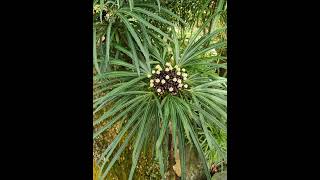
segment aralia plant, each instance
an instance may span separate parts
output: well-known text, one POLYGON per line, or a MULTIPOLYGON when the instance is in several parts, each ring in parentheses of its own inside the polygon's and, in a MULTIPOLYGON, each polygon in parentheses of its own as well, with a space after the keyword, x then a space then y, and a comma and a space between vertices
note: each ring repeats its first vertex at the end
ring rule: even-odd
POLYGON ((174 153, 179 153, 181 165, 181 179, 186 179, 186 144, 190 143, 198 152, 207 179, 211 179, 208 162, 201 143, 207 143, 209 149, 216 151, 220 159, 226 159, 226 149, 221 148, 221 144, 212 132, 213 131, 226 134, 227 116, 226 112, 227 104, 227 78, 217 76, 213 68, 220 68, 226 64, 215 64, 216 60, 223 57, 210 54, 211 50, 226 48, 226 40, 221 40, 213 43, 212 39, 221 33, 225 33, 226 29, 222 28, 201 36, 201 31, 209 24, 205 22, 202 27, 198 29, 188 41, 187 45, 182 49, 178 40, 175 29, 171 27, 170 38, 164 41, 167 46, 156 44, 147 34, 143 41, 146 45, 143 51, 151 56, 147 61, 139 46, 132 39, 132 35, 127 33, 127 41, 131 51, 127 50, 120 53, 132 61, 124 61, 111 57, 117 66, 117 70, 112 69, 94 76, 94 81, 98 83, 95 87, 103 91, 104 95, 95 99, 93 105, 95 114, 108 105, 112 107, 102 114, 92 125, 96 126, 107 120, 107 122, 94 132, 93 138, 95 138, 118 122, 122 121, 122 127, 110 145, 104 150, 98 163, 100 167, 100 178, 104 179, 128 144, 133 146, 132 161, 129 177, 132 180, 139 157, 144 146, 149 146, 160 166, 160 172, 163 178, 168 168, 168 147, 169 137, 172 137, 174 153), (204 141, 198 138, 204 137, 204 141))

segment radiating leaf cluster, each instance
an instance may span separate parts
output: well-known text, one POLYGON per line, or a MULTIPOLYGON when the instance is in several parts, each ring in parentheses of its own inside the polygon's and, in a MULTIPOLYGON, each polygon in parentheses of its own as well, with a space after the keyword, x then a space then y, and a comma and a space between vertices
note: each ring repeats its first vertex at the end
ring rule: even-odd
POLYGON ((168 134, 173 133, 174 152, 179 152, 182 171, 182 179, 186 179, 186 155, 185 147, 187 143, 192 144, 199 154, 207 179, 212 179, 208 168, 213 159, 218 160, 226 159, 227 109, 227 79, 218 75, 217 70, 226 68, 226 54, 211 55, 213 50, 219 51, 225 50, 227 46, 226 39, 220 36, 226 32, 226 26, 212 29, 211 24, 218 14, 213 14, 190 36, 186 42, 182 41, 183 37, 176 30, 178 22, 185 23, 181 18, 160 4, 161 1, 137 1, 131 0, 127 1, 119 0, 113 1, 95 0, 94 4, 105 10, 108 15, 104 17, 101 10, 94 15, 93 44, 93 67, 97 73, 94 77, 94 98, 93 102, 94 114, 99 112, 106 107, 112 107, 103 112, 101 116, 92 123, 95 128, 93 135, 94 139, 106 132, 117 122, 122 122, 122 126, 119 132, 104 151, 98 163, 100 179, 105 179, 113 166, 128 145, 132 145, 133 149, 132 156, 132 164, 129 175, 129 179, 133 179, 136 166, 144 146, 151 148, 155 159, 159 162, 160 172, 163 178, 168 168, 168 134), (182 90, 178 96, 171 96, 159 97, 149 87, 149 80, 147 76, 156 64, 163 64, 167 62, 186 68, 189 74, 188 81, 190 88, 182 90), (207 34, 202 34, 205 29, 211 29, 207 34), (173 132, 168 132, 171 127, 173 132), (216 63, 221 61, 225 63, 216 63))

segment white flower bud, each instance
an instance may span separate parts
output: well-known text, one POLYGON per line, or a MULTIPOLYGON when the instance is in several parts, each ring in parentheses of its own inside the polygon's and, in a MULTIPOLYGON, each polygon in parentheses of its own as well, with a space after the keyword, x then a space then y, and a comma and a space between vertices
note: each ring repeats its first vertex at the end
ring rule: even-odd
POLYGON ((178 67, 178 65, 176 65, 173 67, 177 69, 178 67))
POLYGON ((173 70, 173 69, 170 65, 169 70, 173 70))
POLYGON ((187 77, 189 75, 186 73, 182 73, 183 78, 184 77, 187 77))
POLYGON ((169 70, 169 68, 165 68, 165 71, 168 72, 169 70))
POLYGON ((181 73, 182 72, 177 72, 177 76, 178 74, 180 77, 181 73))
POLYGON ((177 81, 180 85, 182 81, 181 80, 181 79, 178 79, 177 81))
POLYGON ((184 88, 188 88, 188 84, 186 84, 185 83, 184 88))
POLYGON ((162 84, 165 84, 166 81, 163 79, 161 81, 162 84))
POLYGON ((180 68, 176 68, 178 72, 180 72, 180 68))
POLYGON ((173 78, 173 81, 176 82, 178 80, 175 78, 173 78))
POLYGON ((187 78, 185 77, 183 77, 183 80, 187 80, 187 78))
POLYGON ((161 90, 160 88, 156 90, 158 91, 156 92, 159 92, 160 94, 161 90))
POLYGON ((160 82, 160 79, 155 79, 155 82, 158 83, 160 82))
POLYGON ((150 83, 150 87, 154 87, 154 84, 152 83, 150 83))
POLYGON ((185 69, 183 68, 182 67, 182 71, 185 72, 185 69))
POLYGON ((159 69, 157 72, 156 70, 156 74, 160 74, 160 73, 159 69))
POLYGON ((171 66, 171 64, 172 63, 168 62, 164 65, 169 66, 171 66))
POLYGON ((172 86, 171 88, 170 86, 169 91, 172 92, 173 90, 172 86))
POLYGON ((168 75, 166 75, 165 79, 170 79, 170 76, 168 75))
POLYGON ((150 83, 153 83, 155 81, 152 79, 151 78, 150 83))
POLYGON ((179 84, 178 86, 180 89, 183 85, 184 84, 179 84))
POLYGON ((151 75, 149 74, 146 76, 149 78, 151 78, 151 75))
POLYGON ((157 66, 154 68, 159 69, 162 67, 160 65, 155 65, 157 66))
POLYGON ((155 70, 152 70, 152 74, 156 73, 155 72, 155 70))

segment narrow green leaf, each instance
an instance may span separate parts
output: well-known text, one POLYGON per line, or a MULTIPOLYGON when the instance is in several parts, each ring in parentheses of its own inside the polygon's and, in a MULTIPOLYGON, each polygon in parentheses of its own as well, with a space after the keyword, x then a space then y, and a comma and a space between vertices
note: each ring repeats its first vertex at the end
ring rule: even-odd
POLYGON ((171 118, 172 132, 172 136, 174 147, 174 154, 178 153, 177 152, 177 139, 176 141, 177 135, 177 120, 176 109, 173 102, 169 104, 171 105, 170 108, 171 112, 170 113, 171 118))
POLYGON ((136 77, 138 76, 137 72, 123 71, 111 71, 113 72, 108 72, 100 74, 101 75, 97 75, 94 77, 94 81, 101 79, 112 78, 128 77, 136 77))
MULTIPOLYGON (((187 25, 187 23, 181 18, 180 17, 169 10, 163 7, 160 7, 160 11, 163 12, 164 12, 175 18, 185 25, 187 25)), ((157 10, 159 7, 160 6, 157 6, 149 4, 143 3, 145 4, 136 4, 136 8, 137 6, 146 7, 152 8, 157 10)))
POLYGON ((102 14, 104 7, 104 0, 100 0, 100 22, 102 22, 102 14))
POLYGON ((180 159, 181 173, 181 180, 186 180, 186 159, 185 144, 185 140, 183 132, 182 121, 184 121, 180 118, 179 118, 178 122, 177 126, 178 124, 178 133, 179 141, 178 139, 179 145, 179 155, 180 159))
POLYGON ((161 107, 164 107, 164 114, 162 119, 162 125, 160 131, 160 133, 156 142, 156 157, 157 157, 159 161, 160 171, 161 176, 164 177, 165 171, 165 165, 163 161, 163 156, 164 154, 162 148, 163 139, 165 135, 167 130, 168 130, 169 118, 169 111, 170 107, 168 101, 165 100, 169 99, 167 95, 164 100, 164 101, 160 102, 165 104, 162 105, 161 103, 161 107), (164 103, 165 102, 167 103, 164 103))
MULTIPOLYGON (((131 96, 127 98, 122 98, 125 99, 124 102, 120 101, 122 103, 117 103, 100 117, 95 122, 94 120, 93 125, 96 125, 115 114, 121 110, 125 108, 129 108, 131 105, 132 103, 136 105, 136 102, 141 102, 139 101, 145 100, 146 96, 147 95, 143 95, 141 96, 133 97, 131 96), (129 107, 127 107, 128 105, 129 107), (132 100, 129 100, 130 99, 132 100)), ((132 92, 127 94, 145 94, 145 92, 143 91, 136 91, 132 92)), ((126 95, 122 93, 121 93, 119 96, 126 95)), ((125 93, 127 93, 126 91, 125 93)))
POLYGON ((124 126, 113 140, 111 143, 101 155, 100 160, 99 158, 98 163, 102 162, 103 158, 104 159, 106 160, 101 167, 104 167, 107 162, 120 141, 127 131, 134 125, 136 128, 132 128, 131 131, 135 131, 136 130, 138 126, 141 121, 141 119, 137 120, 139 121, 137 123, 136 121, 142 113, 141 110, 146 103, 140 103, 142 104, 138 106, 137 111, 134 111, 133 115, 129 118, 128 119, 127 123, 124 126))
POLYGON ((96 41, 97 43, 96 38, 96 29, 94 26, 93 31, 93 58, 94 66, 96 70, 98 73, 99 74, 100 74, 100 70, 97 60, 97 53, 96 49, 97 51, 96 45, 96 41))
POLYGON ((191 140, 190 136, 189 131, 186 124, 184 123, 188 121, 189 121, 188 116, 191 117, 192 117, 191 110, 188 104, 179 98, 174 98, 175 100, 175 107, 176 105, 178 115, 182 122, 183 127, 185 131, 185 135, 186 135, 188 140, 189 140, 190 143, 191 141, 191 140), (184 109, 182 105, 185 105, 185 107, 184 109))
POLYGON ((133 0, 129 0, 130 11, 131 10, 132 11, 134 5, 134 1, 133 0))
POLYGON ((193 141, 193 143, 195 146, 197 150, 202 163, 201 163, 205 171, 205 174, 207 178, 207 180, 210 180, 211 178, 211 174, 210 176, 209 170, 208 168, 206 159, 202 150, 197 136, 195 132, 194 133, 194 129, 190 126, 189 122, 186 122, 187 125, 190 132, 191 137, 193 141))
POLYGON ((116 47, 115 48, 121 52, 125 54, 132 59, 133 59, 133 55, 130 51, 118 44, 114 46, 116 47))
POLYGON ((157 0, 158 8, 159 6, 159 12, 161 10, 160 1, 161 0, 157 0))
POLYGON ((126 138, 126 139, 123 144, 122 144, 117 152, 113 157, 111 161, 108 165, 106 169, 103 173, 101 176, 101 174, 103 169, 102 167, 99 174, 100 176, 100 180, 104 180, 111 168, 114 164, 119 158, 121 154, 124 150, 125 148, 128 144, 134 134, 136 129, 133 129, 126 138))
POLYGON ((160 34, 165 37, 169 39, 170 39, 168 35, 168 34, 165 33, 158 28, 148 22, 143 18, 141 16, 129 11, 128 11, 124 9, 118 11, 121 12, 122 12, 129 15, 133 17, 143 24, 145 26, 152 29, 160 34))
POLYGON ((175 60, 176 64, 180 65, 180 55, 179 48, 180 50, 179 43, 174 27, 172 30, 173 38, 174 46, 174 50, 175 60))
POLYGON ((206 111, 199 107, 194 105, 193 107, 197 110, 202 114, 204 114, 202 115, 208 119, 206 120, 208 120, 218 127, 225 132, 227 131, 226 126, 222 123, 219 121, 214 117, 206 111))
POLYGON ((145 14, 154 19, 158 21, 169 25, 175 27, 175 25, 171 22, 151 12, 145 9, 139 8, 140 7, 136 7, 132 9, 136 12, 139 12, 145 14))
POLYGON ((189 39, 187 47, 185 49, 184 54, 183 52, 182 57, 186 56, 185 55, 185 53, 189 52, 190 47, 191 47, 198 36, 203 30, 210 22, 216 15, 217 14, 213 14, 213 15, 209 17, 201 27, 202 28, 199 28, 195 34, 189 39))
MULTIPOLYGON (((225 119, 227 119, 227 116, 226 111, 225 111, 221 108, 211 99, 213 97, 204 96, 198 93, 195 94, 195 95, 204 102, 212 108, 212 110, 216 111, 217 112, 225 119)), ((226 108, 226 105, 225 106, 226 108)))
POLYGON ((201 89, 195 89, 194 92, 203 92, 213 94, 218 94, 227 95, 227 91, 226 90, 218 89, 207 88, 203 88, 201 89))
POLYGON ((135 70, 135 66, 131 64, 124 61, 118 59, 110 58, 110 63, 109 64, 121 66, 126 67, 130 69, 135 70))
POLYGON ((196 50, 198 50, 199 47, 203 45, 208 41, 209 41, 215 36, 219 33, 225 30, 225 28, 220 28, 222 29, 219 29, 215 31, 210 34, 204 36, 197 41, 193 44, 192 45, 190 41, 182 56, 183 61, 182 59, 181 61, 183 62, 187 60, 196 50))
MULTIPOLYGON (((120 86, 116 88, 111 91, 105 96, 102 98, 106 101, 109 98, 115 95, 115 94, 125 90, 130 87, 134 84, 147 77, 143 76, 139 76, 141 77, 138 77, 128 82, 124 83, 120 86)), ((101 109, 102 107, 100 104, 99 108, 98 106, 94 112, 95 113, 101 109)))
MULTIPOLYGON (((146 53, 148 57, 150 56, 149 52, 149 48, 148 47, 149 43, 151 43, 150 37, 149 36, 146 32, 146 30, 145 26, 140 23, 140 26, 142 30, 143 44, 144 47, 146 51, 146 53)), ((147 60, 146 58, 146 62, 147 68, 145 69, 151 70, 150 61, 149 57, 147 60)))
MULTIPOLYGON (((203 113, 199 113, 199 117, 201 121, 201 125, 205 135, 207 141, 210 148, 210 149, 215 150, 220 154, 220 156, 224 157, 225 158, 224 154, 218 143, 214 137, 209 133, 207 124, 206 123, 202 114, 203 113)), ((193 98, 197 106, 201 105, 199 103, 199 102, 196 97, 193 96, 193 98)))
POLYGON ((186 63, 193 59, 194 58, 204 53, 206 53, 213 49, 225 48, 223 47, 225 47, 227 43, 224 41, 222 42, 216 43, 211 45, 207 48, 203 49, 199 51, 193 52, 195 53, 189 54, 189 56, 183 61, 186 63))
POLYGON ((206 88, 208 87, 221 85, 223 83, 228 81, 224 78, 221 78, 221 79, 206 83, 192 88, 193 89, 197 89, 206 88))
POLYGON ((118 10, 120 8, 120 4, 119 0, 117 0, 117 2, 118 10))
POLYGON ((146 52, 137 34, 134 29, 129 22, 121 13, 117 13, 118 17, 119 16, 126 26, 128 30, 136 42, 138 46, 142 52, 146 60, 150 59, 149 58, 149 57, 146 52))
POLYGON ((145 109, 144 114, 142 118, 141 124, 139 126, 139 131, 137 136, 136 141, 134 145, 134 149, 132 155, 132 162, 131 169, 129 175, 129 180, 132 180, 134 173, 138 160, 141 151, 142 145, 142 144, 145 138, 148 134, 145 130, 146 120, 147 120, 150 113, 149 108, 150 110, 150 104, 149 102, 145 109))
POLYGON ((107 130, 115 123, 125 116, 129 112, 133 109, 136 108, 139 103, 141 103, 141 101, 138 101, 136 102, 128 107, 129 108, 125 108, 121 113, 114 117, 112 117, 112 119, 105 125, 96 131, 93 135, 93 139, 94 139, 100 135, 102 133, 107 130))
POLYGON ((197 94, 209 99, 213 101, 214 102, 221 104, 226 107, 227 105, 227 100, 225 99, 223 99, 219 97, 206 93, 201 92, 197 92, 197 94))
POLYGON ((111 40, 110 39, 110 35, 112 24, 112 23, 111 21, 108 25, 107 30, 106 45, 106 51, 105 56, 106 54, 105 59, 105 68, 107 68, 109 63, 110 49, 110 44, 111 40))
POLYGON ((136 49, 129 33, 128 32, 126 33, 129 45, 129 46, 131 49, 133 57, 133 60, 139 77, 140 75, 140 70, 139 61, 137 55, 136 49))

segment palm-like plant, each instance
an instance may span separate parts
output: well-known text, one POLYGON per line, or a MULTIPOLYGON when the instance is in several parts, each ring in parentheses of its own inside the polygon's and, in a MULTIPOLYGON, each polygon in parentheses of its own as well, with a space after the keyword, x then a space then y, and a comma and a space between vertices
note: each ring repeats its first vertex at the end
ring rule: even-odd
MULTIPOLYGON (((146 21, 140 19, 138 28, 140 33, 135 33, 130 22, 126 20, 124 14, 139 20, 137 16, 133 15, 137 9, 131 6, 131 10, 124 8, 116 12, 129 31, 124 32, 126 39, 113 46, 117 53, 112 58, 109 53, 105 53, 104 61, 96 59, 95 66, 99 74, 94 77, 94 81, 99 82, 95 87, 106 94, 94 100, 94 113, 98 112, 106 106, 113 106, 98 119, 93 122, 94 126, 99 125, 102 121, 109 121, 94 132, 93 139, 108 129, 117 122, 122 121, 123 125, 119 133, 103 153, 99 161, 100 165, 100 174, 102 179, 106 177, 111 168, 125 148, 129 143, 133 143, 132 164, 129 179, 132 179, 143 146, 151 147, 159 163, 161 174, 164 178, 167 165, 169 134, 172 134, 174 151, 179 153, 182 171, 182 179, 186 178, 186 159, 185 146, 187 142, 193 144, 200 156, 207 179, 211 179, 207 162, 203 149, 203 142, 207 143, 209 149, 214 150, 221 159, 226 158, 226 149, 221 147, 221 141, 216 138, 216 133, 222 136, 226 134, 226 111, 227 79, 214 74, 213 68, 222 68, 226 65, 213 63, 218 59, 226 59, 222 57, 209 55, 212 49, 221 49, 226 47, 226 41, 211 43, 213 38, 226 30, 219 29, 201 37, 199 36, 201 32, 209 23, 204 24, 189 40, 186 48, 181 49, 174 27, 166 33, 162 33, 151 26, 148 27, 162 35, 163 39, 153 33, 148 33, 146 21), (150 87, 149 78, 152 73, 152 67, 158 64, 163 68, 167 62, 187 70, 189 76, 185 81, 190 87, 180 89, 176 95, 166 93, 160 96, 150 87), (103 63, 114 65, 109 71, 100 71, 103 63), (204 136, 204 141, 198 138, 204 136), (168 32, 172 36, 165 36, 168 32), (120 143, 123 138, 124 142, 120 143)), ((110 51, 111 31, 108 24, 107 33, 106 51, 110 51)), ((175 25, 166 23, 172 27, 175 25)))

